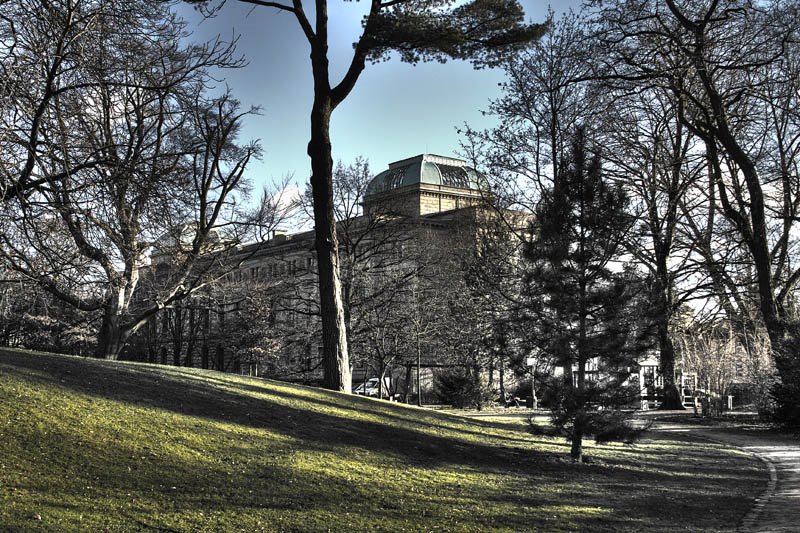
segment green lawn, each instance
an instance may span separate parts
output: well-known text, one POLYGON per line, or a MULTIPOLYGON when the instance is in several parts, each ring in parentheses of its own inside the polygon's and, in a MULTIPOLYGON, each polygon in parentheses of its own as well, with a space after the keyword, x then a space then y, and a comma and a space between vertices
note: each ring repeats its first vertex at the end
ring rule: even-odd
POLYGON ((567 459, 569 448, 564 440, 532 435, 524 420, 477 420, 288 384, 198 370, 104 361, 0 350, 0 531, 149 530, 174 531, 634 531, 733 531, 767 481, 761 462, 741 453, 706 443, 661 439, 647 440, 635 446, 611 445, 587 447, 592 462, 575 465, 567 459))

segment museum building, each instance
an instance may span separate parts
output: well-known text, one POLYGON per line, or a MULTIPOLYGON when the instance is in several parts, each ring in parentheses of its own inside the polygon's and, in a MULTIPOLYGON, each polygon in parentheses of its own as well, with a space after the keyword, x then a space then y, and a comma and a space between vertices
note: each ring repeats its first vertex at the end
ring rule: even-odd
MULTIPOLYGON (((313 245, 313 231, 293 233, 275 230, 268 241, 243 245, 236 251, 237 265, 215 289, 192 296, 174 309, 166 309, 153 319, 131 348, 131 352, 147 353, 150 361, 275 377, 312 383, 321 377, 319 320, 317 316, 316 255, 313 245), (241 340, 250 337, 250 344, 241 340)), ((377 302, 380 298, 384 283, 413 273, 421 261, 430 263, 443 253, 452 256, 455 248, 469 246, 488 193, 487 178, 460 159, 429 154, 422 154, 392 163, 369 182, 363 194, 362 214, 352 219, 338 222, 337 234, 339 239, 344 298, 363 309, 366 301, 377 302)), ((357 351, 370 349, 354 341, 351 346, 355 380, 362 380, 377 371, 392 371, 369 367, 369 357, 357 351)), ((410 358, 396 355, 388 364, 408 371, 410 358)), ((434 355, 425 354, 423 365, 430 368, 436 364, 434 355)), ((430 372, 423 372, 422 381, 430 381, 430 372)))

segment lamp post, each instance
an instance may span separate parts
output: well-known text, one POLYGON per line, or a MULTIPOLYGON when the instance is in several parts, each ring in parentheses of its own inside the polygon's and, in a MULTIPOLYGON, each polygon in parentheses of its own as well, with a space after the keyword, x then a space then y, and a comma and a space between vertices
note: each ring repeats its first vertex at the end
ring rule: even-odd
POLYGON ((534 369, 536 362, 536 358, 531 356, 526 358, 526 366, 530 367, 531 379, 531 396, 532 400, 531 405, 532 411, 538 408, 538 402, 536 397, 535 388, 535 374, 534 369))
POLYGON ((422 407, 422 401, 421 378, 421 349, 419 337, 417 337, 417 366, 416 370, 417 384, 417 391, 418 395, 417 402, 418 406, 422 407))

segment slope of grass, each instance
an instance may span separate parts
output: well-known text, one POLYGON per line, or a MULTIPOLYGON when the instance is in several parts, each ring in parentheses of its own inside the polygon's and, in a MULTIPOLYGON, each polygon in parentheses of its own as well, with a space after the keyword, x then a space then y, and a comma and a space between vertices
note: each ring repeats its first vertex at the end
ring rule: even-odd
POLYGON ((501 422, 470 419, 299 386, 198 370, 111 362, 6 350, 0 352, 0 530, 219 531, 533 531, 732 531, 765 484, 761 463, 746 455, 714 445, 662 439, 648 440, 636 446, 590 446, 591 463, 574 464, 566 459, 568 448, 564 440, 532 435, 523 420, 501 422))

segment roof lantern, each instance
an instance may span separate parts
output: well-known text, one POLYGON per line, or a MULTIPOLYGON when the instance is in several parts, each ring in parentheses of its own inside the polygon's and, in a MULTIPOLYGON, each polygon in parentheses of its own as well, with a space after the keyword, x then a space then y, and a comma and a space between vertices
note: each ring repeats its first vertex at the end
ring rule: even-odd
POLYGON ((430 154, 422 154, 417 156, 398 161, 390 164, 388 169, 375 176, 367 186, 366 194, 371 195, 389 191, 411 185, 426 184, 463 189, 488 190, 488 184, 485 176, 474 169, 467 166, 465 161, 453 158, 430 154))

